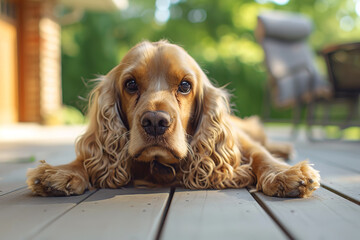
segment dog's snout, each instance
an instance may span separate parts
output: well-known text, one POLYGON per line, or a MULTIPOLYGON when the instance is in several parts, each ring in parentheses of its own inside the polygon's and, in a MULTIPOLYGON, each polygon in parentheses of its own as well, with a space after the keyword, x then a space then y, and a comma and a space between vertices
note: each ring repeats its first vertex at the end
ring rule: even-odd
POLYGON ((151 135, 152 136, 159 136, 164 134, 165 132, 169 127, 171 123, 171 119, 170 115, 166 112, 162 111, 146 111, 142 116, 140 122, 141 120, 141 125, 147 134, 151 135))

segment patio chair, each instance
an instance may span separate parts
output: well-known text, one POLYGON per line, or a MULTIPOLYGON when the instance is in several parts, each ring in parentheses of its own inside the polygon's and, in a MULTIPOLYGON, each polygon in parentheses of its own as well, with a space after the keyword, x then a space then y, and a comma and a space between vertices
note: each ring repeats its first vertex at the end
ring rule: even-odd
MULTIPOLYGON (((359 111, 360 81, 360 42, 353 42, 355 43, 350 43, 328 46, 319 52, 324 58, 326 63, 329 79, 332 86, 332 96, 331 101, 324 102, 327 108, 325 112, 323 125, 337 125, 342 130, 351 126, 360 126, 359 111), (329 120, 329 108, 332 103, 345 100, 348 112, 345 121, 336 122, 329 120)), ((307 125, 311 128, 314 123, 314 119, 313 115, 317 102, 315 102, 309 106, 307 125)))
POLYGON ((266 121, 270 113, 270 104, 272 101, 277 108, 293 108, 293 129, 292 134, 294 138, 297 134, 297 127, 301 119, 301 111, 304 106, 318 99, 330 98, 331 90, 328 83, 323 76, 321 76, 314 62, 314 55, 307 42, 308 37, 312 31, 312 22, 307 18, 299 14, 278 11, 264 12, 258 16, 258 24, 255 33, 256 38, 263 48, 265 55, 265 62, 268 72, 267 88, 265 92, 264 105, 264 116, 266 121))

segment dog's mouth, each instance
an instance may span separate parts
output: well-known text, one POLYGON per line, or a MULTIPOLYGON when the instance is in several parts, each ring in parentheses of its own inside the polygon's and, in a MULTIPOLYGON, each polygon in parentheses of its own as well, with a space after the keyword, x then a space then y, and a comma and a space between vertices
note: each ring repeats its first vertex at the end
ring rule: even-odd
POLYGON ((137 187, 161 187, 172 186, 178 184, 179 172, 180 172, 179 168, 179 164, 173 163, 175 164, 169 164, 157 161, 158 160, 154 160, 150 162, 144 162, 134 161, 132 165, 133 171, 134 185, 137 187))
POLYGON ((142 148, 137 154, 135 154, 134 158, 136 161, 145 162, 157 162, 164 165, 175 164, 177 164, 181 158, 178 155, 175 151, 165 146, 153 145, 151 146, 142 148))
POLYGON ((166 146, 152 145, 144 148, 137 152, 133 157, 133 170, 134 184, 137 186, 145 186, 149 187, 154 186, 158 187, 173 186, 178 184, 181 176, 180 165, 180 158, 176 151, 166 146), (139 185, 139 181, 141 182, 139 185))
POLYGON ((153 175, 171 175, 175 178, 178 166, 178 164, 168 164, 160 162, 156 160, 155 160, 150 163, 150 173, 153 175))

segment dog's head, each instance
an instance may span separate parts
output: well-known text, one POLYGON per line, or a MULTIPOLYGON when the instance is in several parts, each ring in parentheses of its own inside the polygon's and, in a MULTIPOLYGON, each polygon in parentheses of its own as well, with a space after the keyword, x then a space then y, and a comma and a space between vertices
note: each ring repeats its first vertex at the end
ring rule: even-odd
POLYGON ((188 152, 188 143, 187 136, 195 131, 195 124, 196 97, 202 83, 201 70, 195 61, 180 47, 164 42, 155 43, 143 42, 129 51, 115 71, 119 73, 117 81, 117 86, 123 121, 127 123, 130 133, 129 146, 128 150, 130 155, 136 160, 146 162, 156 161, 167 164, 173 164, 186 157, 188 152))
POLYGON ((194 59, 182 48, 166 41, 155 42, 157 43, 143 42, 137 45, 128 52, 120 63, 103 78, 93 92, 91 104, 89 129, 80 140, 78 145, 79 153, 85 160, 85 165, 90 173, 93 184, 103 186, 116 186, 122 181, 129 181, 131 176, 148 168, 146 172, 154 176, 150 179, 163 183, 172 180, 181 169, 185 177, 181 181, 190 185, 207 185, 211 174, 217 171, 216 166, 222 163, 224 157, 231 161, 232 156, 238 154, 233 148, 234 142, 228 138, 231 134, 224 119, 229 112, 227 94, 223 89, 214 87, 194 59), (158 176, 171 174, 172 178, 158 176), (189 175, 197 181, 187 180, 189 175), (179 162, 186 162, 180 167, 179 162))

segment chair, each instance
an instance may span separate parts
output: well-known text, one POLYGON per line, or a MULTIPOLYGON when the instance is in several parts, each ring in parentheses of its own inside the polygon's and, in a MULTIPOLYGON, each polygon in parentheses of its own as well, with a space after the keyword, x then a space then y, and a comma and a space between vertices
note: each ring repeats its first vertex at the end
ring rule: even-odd
MULTIPOLYGON (((265 53, 265 62, 268 72, 267 90, 265 92, 266 96, 264 99, 264 116, 268 119, 270 107, 268 103, 273 102, 276 107, 281 108, 293 108, 293 129, 292 134, 294 138, 297 134, 297 128, 301 118, 301 110, 307 105, 308 138, 312 139, 312 131, 311 127, 315 124, 314 115, 314 109, 316 104, 320 102, 329 102, 332 96, 337 97, 340 92, 339 83, 332 88, 331 84, 319 72, 314 61, 314 54, 307 42, 308 37, 312 31, 312 21, 302 15, 293 13, 277 11, 272 11, 263 13, 258 16, 258 24, 255 33, 256 38, 263 48, 265 53)), ((332 79, 332 83, 340 82, 339 75, 346 77, 332 67, 340 68, 339 63, 332 61, 333 47, 323 52, 323 56, 328 56, 328 65, 330 70, 336 72, 336 80, 332 79)), ((350 93, 346 90, 343 95, 349 97, 350 93)), ((355 92, 352 97, 356 95, 355 92)))
POLYGON ((330 90, 328 82, 321 76, 314 62, 314 55, 307 42, 308 37, 312 31, 312 22, 307 18, 302 15, 278 11, 264 12, 258 16, 258 24, 255 33, 256 39, 263 47, 265 54, 265 62, 268 72, 268 78, 266 94, 264 105, 264 112, 265 118, 268 118, 270 108, 269 104, 271 101, 269 93, 270 91, 272 101, 277 108, 293 108, 293 136, 295 137, 297 133, 297 127, 301 118, 301 110, 303 105, 311 102, 317 98, 328 98, 330 95, 330 90))
MULTIPOLYGON (((329 46, 318 52, 324 57, 327 67, 329 77, 332 87, 332 96, 331 103, 339 100, 346 101, 348 109, 348 114, 346 117, 345 121, 337 122, 331 121, 328 119, 329 113, 325 114, 325 121, 324 125, 334 124, 340 127, 341 130, 351 126, 360 126, 360 120, 355 118, 359 117, 359 107, 360 85, 360 42, 355 42, 353 43, 348 43, 329 46)), ((316 103, 318 102, 314 102, 310 107, 308 113, 308 124, 310 127, 315 119, 312 117, 316 103)), ((329 108, 329 102, 326 102, 326 103, 329 108)))

